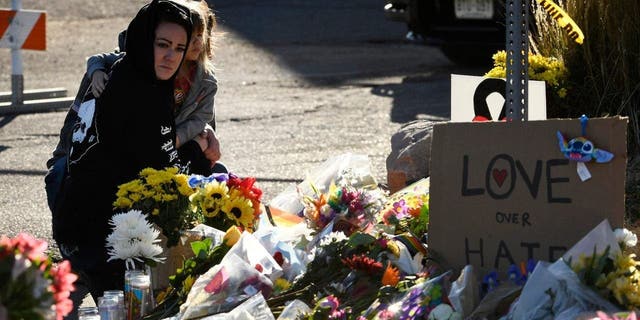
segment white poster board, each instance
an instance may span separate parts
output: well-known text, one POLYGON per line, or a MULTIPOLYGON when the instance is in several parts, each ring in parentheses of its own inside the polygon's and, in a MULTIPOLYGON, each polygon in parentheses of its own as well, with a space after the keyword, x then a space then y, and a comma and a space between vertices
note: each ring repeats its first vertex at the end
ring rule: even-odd
MULTIPOLYGON (((503 108, 505 104, 505 97, 504 99, 506 81, 504 79, 488 78, 477 76, 457 75, 452 73, 451 78, 451 122, 471 122, 475 119, 498 120, 502 120, 504 116, 503 108)), ((529 80, 528 97, 528 120, 546 120, 546 99, 545 82, 529 80)))

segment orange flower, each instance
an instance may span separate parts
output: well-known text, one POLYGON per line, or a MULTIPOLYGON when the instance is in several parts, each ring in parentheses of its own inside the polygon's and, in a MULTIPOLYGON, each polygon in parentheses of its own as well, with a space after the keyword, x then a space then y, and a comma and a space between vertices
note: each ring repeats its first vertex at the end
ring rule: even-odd
POLYGON ((400 278, 399 270, 396 268, 392 266, 390 262, 388 262, 387 266, 383 275, 381 282, 384 285, 394 286, 399 282, 400 278))
POLYGON ((320 213, 323 206, 327 204, 327 199, 325 194, 320 194, 319 198, 313 201, 313 203, 316 209, 316 212, 320 213))
POLYGON ((408 209, 408 213, 414 218, 420 217, 419 216, 421 212, 421 207, 413 207, 408 209))

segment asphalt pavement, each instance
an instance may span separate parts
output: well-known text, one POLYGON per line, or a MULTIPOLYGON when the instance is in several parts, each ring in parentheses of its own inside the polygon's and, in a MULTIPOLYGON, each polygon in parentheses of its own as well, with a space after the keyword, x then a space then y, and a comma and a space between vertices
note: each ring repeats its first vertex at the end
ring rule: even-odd
MULTIPOLYGON (((218 134, 222 145, 223 160, 238 176, 256 176, 258 186, 263 189, 266 203, 290 185, 301 181, 309 171, 331 156, 349 152, 368 155, 376 178, 382 183, 386 182, 385 160, 390 151, 390 138, 402 124, 417 119, 449 119, 449 77, 450 73, 479 74, 486 70, 453 66, 436 48, 404 42, 406 27, 399 23, 387 21, 383 18, 382 1, 359 0, 341 1, 264 0, 256 1, 224 0, 213 3, 225 36, 218 44, 216 61, 219 89, 216 100, 218 134)), ((51 241, 50 214, 46 204, 43 179, 46 172, 45 162, 56 144, 65 112, 54 112, 0 117, 0 234, 13 236, 20 232, 27 232, 51 241)), ((59 73, 73 73, 76 79, 82 74, 82 62, 78 68, 51 71, 59 73)), ((6 77, 1 77, 0 91, 10 90, 6 77)), ((101 42, 96 51, 102 51, 113 43, 101 42)), ((60 52, 55 58, 62 65, 67 57, 60 52)), ((37 59, 30 59, 30 70, 37 69, 37 59)), ((51 86, 58 86, 52 74, 51 86)))

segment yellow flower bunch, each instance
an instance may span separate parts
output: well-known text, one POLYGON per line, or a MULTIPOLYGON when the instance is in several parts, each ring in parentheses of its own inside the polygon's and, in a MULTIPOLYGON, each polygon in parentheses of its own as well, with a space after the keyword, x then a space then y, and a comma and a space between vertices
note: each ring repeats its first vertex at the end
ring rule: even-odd
POLYGON ((136 179, 119 186, 119 189, 116 194, 117 198, 113 204, 115 208, 125 209, 129 209, 144 202, 149 203, 152 201, 159 205, 152 208, 152 212, 146 212, 155 215, 159 215, 159 208, 160 204, 178 200, 179 196, 188 197, 195 192, 189 187, 186 174, 178 174, 178 169, 173 167, 162 170, 158 170, 150 168, 145 168, 139 173, 140 179, 136 179))
POLYGON ((182 230, 186 230, 198 223, 201 219, 189 210, 189 198, 195 191, 188 185, 188 176, 178 173, 178 168, 171 167, 161 170, 150 168, 145 168, 139 174, 139 178, 120 185, 116 194, 117 198, 113 204, 115 208, 124 210, 133 209, 140 210, 144 213, 149 215, 149 220, 162 229, 164 235, 168 238, 167 245, 171 246, 176 244, 182 230))
MULTIPOLYGON (((567 94, 567 90, 565 87, 565 82, 568 76, 568 71, 563 62, 553 57, 547 57, 536 54, 529 54, 529 66, 528 70, 530 79, 544 81, 549 85, 560 98, 564 98, 567 94)), ((485 77, 496 78, 506 78, 506 52, 502 50, 493 55, 494 68, 485 74, 485 77)))
POLYGON ((593 283, 586 283, 596 289, 602 296, 619 305, 630 310, 634 310, 640 308, 640 269, 639 271, 640 261, 636 260, 636 254, 619 254, 613 259, 602 259, 607 253, 602 255, 586 256, 581 256, 578 262, 572 265, 572 269, 579 275, 585 274, 585 271, 598 272, 593 283), (605 265, 601 262, 606 260, 605 265))
POLYGON ((625 255, 623 254, 618 256, 613 260, 614 270, 600 277, 595 285, 602 290, 610 292, 619 304, 631 310, 640 308, 640 272, 637 271, 640 264, 635 258, 635 254, 625 255))

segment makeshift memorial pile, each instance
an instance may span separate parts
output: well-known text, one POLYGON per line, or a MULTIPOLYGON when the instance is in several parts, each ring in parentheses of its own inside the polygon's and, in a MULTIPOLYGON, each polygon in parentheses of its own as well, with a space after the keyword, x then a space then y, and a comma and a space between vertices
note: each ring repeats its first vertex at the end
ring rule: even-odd
POLYGON ((72 302, 69 298, 71 291, 75 291, 74 283, 78 277, 71 272, 70 263, 66 260, 56 264, 44 253, 48 246, 45 241, 34 238, 27 234, 20 234, 13 238, 9 238, 4 235, 0 237, 0 319, 56 319, 60 320, 74 309, 72 302))
POLYGON ((117 194, 117 199, 114 203, 114 207, 118 209, 136 209, 148 215, 150 221, 159 227, 167 239, 167 246, 171 247, 177 244, 181 231, 187 230, 195 226, 199 221, 199 216, 190 209, 189 198, 195 191, 188 185, 188 176, 178 173, 178 168, 168 168, 161 170, 146 168, 141 171, 138 179, 120 185, 117 194))
MULTIPOLYGON (((388 197, 361 169, 346 167, 325 176, 326 183, 303 182, 285 203, 300 210, 288 214, 298 220, 280 214, 277 226, 261 205, 261 192, 255 185, 255 179, 242 179, 232 175, 194 176, 186 177, 191 194, 190 211, 208 224, 223 228, 230 226, 223 241, 217 237, 190 243, 194 256, 187 258, 169 279, 171 285, 157 297, 158 306, 143 319, 194 319, 204 317, 215 319, 242 319, 249 315, 255 318, 272 319, 279 316, 297 314, 297 319, 459 319, 491 314, 508 315, 515 319, 541 315, 552 310, 554 316, 600 310, 610 313, 637 307, 638 287, 637 263, 633 256, 623 256, 615 241, 592 240, 589 244, 579 243, 560 260, 552 264, 530 260, 501 270, 505 275, 492 272, 475 281, 474 270, 465 268, 458 281, 451 283, 452 271, 437 269, 424 245, 429 219, 429 179, 424 179, 388 197), (492 295, 497 298, 497 305, 488 307, 488 301, 478 302, 481 289, 486 298, 492 295), (613 242, 617 251, 601 246, 613 242), (517 301, 507 310, 515 297, 517 301), (570 308, 574 303, 581 307, 570 308), (593 251, 596 242, 598 250, 593 251)), ((633 244, 633 235, 617 231, 626 236, 628 245, 633 244)), ((615 238, 609 226, 609 240, 615 238)))

